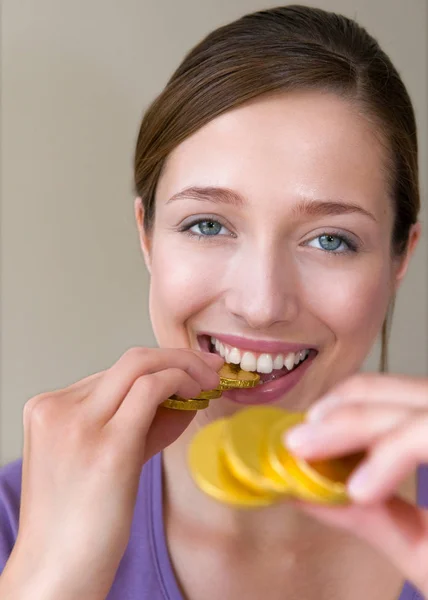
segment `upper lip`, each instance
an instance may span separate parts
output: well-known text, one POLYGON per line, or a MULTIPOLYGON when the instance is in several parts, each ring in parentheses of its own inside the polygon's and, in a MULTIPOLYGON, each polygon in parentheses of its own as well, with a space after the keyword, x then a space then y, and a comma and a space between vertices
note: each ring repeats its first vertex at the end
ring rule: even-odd
POLYGON ((216 339, 230 346, 238 348, 238 349, 256 352, 277 353, 285 353, 296 352, 307 349, 316 349, 315 345, 300 343, 290 343, 279 341, 258 340, 234 335, 219 334, 211 333, 206 333, 202 335, 207 335, 216 339))

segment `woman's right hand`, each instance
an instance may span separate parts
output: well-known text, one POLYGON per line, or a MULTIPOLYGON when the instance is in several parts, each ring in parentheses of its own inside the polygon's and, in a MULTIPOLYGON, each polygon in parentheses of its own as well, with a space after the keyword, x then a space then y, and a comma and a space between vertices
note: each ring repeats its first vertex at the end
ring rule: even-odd
POLYGON ((224 362, 219 356, 186 349, 156 349, 134 348, 127 351, 111 368, 88 377, 62 390, 38 395, 27 402, 24 409, 24 439, 22 488, 19 530, 16 543, 4 573, 10 570, 12 579, 28 582, 32 589, 46 587, 45 598, 50 597, 48 590, 55 590, 54 595, 63 600, 76 599, 103 600, 107 595, 128 542, 142 466, 152 456, 174 441, 187 427, 195 413, 168 409, 158 406, 173 393, 188 398, 215 387, 219 384, 218 370, 224 362))

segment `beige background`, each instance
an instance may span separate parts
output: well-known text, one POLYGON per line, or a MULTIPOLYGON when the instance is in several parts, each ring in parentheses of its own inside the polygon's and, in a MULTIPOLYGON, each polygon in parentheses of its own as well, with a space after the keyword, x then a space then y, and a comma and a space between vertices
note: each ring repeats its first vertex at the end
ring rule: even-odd
MULTIPOLYGON (((131 168, 134 141, 143 108, 161 88, 186 51, 211 29, 244 13, 273 5, 268 2, 249 0, 4 0, 2 19, 2 51, 1 314, 0 464, 20 456, 22 444, 22 407, 28 398, 41 391, 61 387, 113 363, 128 346, 154 344, 147 315, 147 277, 139 251, 133 219, 132 175, 131 168)), ((420 129, 423 192, 427 190, 427 5, 425 0, 312 0, 312 5, 339 11, 358 19, 379 39, 402 73, 415 103, 420 129)), ((391 360, 394 371, 426 375, 428 360, 427 238, 426 233, 399 299, 392 341, 391 360)), ((427 221, 427 205, 425 197, 423 221, 427 221)))

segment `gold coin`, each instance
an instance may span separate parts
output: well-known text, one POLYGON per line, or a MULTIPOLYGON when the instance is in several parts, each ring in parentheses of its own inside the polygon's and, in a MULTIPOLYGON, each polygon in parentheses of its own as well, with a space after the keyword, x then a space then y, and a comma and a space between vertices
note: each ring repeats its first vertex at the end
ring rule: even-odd
POLYGON ((219 371, 220 379, 220 383, 217 389, 222 390, 241 388, 253 388, 260 382, 260 375, 255 372, 251 372, 242 370, 239 365, 236 365, 225 363, 219 371))
POLYGON ((312 484, 317 486, 317 491, 321 489, 321 493, 326 494, 326 501, 329 503, 340 504, 350 502, 346 487, 347 481, 354 470, 365 457, 365 453, 355 453, 346 456, 320 461, 307 461, 293 457, 298 469, 310 479, 312 484))
POLYGON ((259 494, 247 488, 234 478, 227 468, 223 458, 222 443, 227 419, 219 419, 200 430, 193 439, 190 445, 188 455, 188 461, 191 474, 198 487, 209 496, 217 500, 228 504, 244 508, 267 506, 274 501, 275 497, 269 494, 259 494))
POLYGON ((215 389, 213 390, 201 391, 201 393, 193 398, 194 400, 198 400, 202 399, 207 400, 217 399, 221 397, 223 392, 222 391, 222 390, 215 389))
POLYGON ((161 406, 168 408, 179 410, 199 410, 207 408, 209 405, 209 400, 199 399, 187 399, 181 398, 177 396, 172 396, 164 401, 161 406))
POLYGON ((303 419, 303 414, 294 423, 290 423, 291 412, 290 417, 286 417, 273 426, 269 435, 269 450, 268 455, 272 468, 281 476, 288 481, 296 497, 316 503, 333 505, 349 503, 349 499, 346 489, 346 481, 353 469, 361 458, 361 454, 348 457, 324 461, 310 462, 292 455, 283 444, 282 439, 286 430, 303 419))
POLYGON ((226 421, 223 445, 225 460, 230 471, 241 483, 259 493, 265 492, 286 494, 290 491, 288 485, 270 466, 266 456, 267 450, 267 434, 274 424, 283 418, 284 411, 274 407, 267 407, 257 406, 238 412, 226 421))
POLYGON ((304 414, 295 412, 293 413, 287 413, 273 425, 268 433, 267 446, 267 460, 273 470, 285 483, 293 496, 313 502, 317 501, 317 496, 306 486, 304 481, 289 468, 290 455, 282 441, 284 433, 290 428, 304 420, 304 414))

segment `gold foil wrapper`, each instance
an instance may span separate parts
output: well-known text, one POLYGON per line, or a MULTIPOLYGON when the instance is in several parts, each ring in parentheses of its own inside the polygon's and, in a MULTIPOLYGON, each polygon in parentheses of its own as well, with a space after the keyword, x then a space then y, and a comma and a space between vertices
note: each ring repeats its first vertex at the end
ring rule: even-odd
POLYGON ((241 369, 239 365, 236 365, 225 363, 219 371, 220 379, 219 389, 223 391, 231 389, 246 389, 256 387, 260 380, 260 375, 255 372, 245 371, 241 369))
POLYGON ((258 384, 260 377, 257 373, 245 371, 240 369, 239 365, 232 365, 225 363, 219 371, 220 381, 219 387, 213 390, 202 391, 196 398, 186 399, 173 396, 162 403, 161 406, 177 410, 199 410, 207 408, 210 400, 217 399, 222 396, 223 391, 237 388, 246 389, 254 387, 258 384))
POLYGON ((161 406, 172 409, 179 410, 199 410, 207 408, 209 405, 209 400, 201 399, 187 399, 181 398, 177 396, 172 396, 162 403, 161 406))

